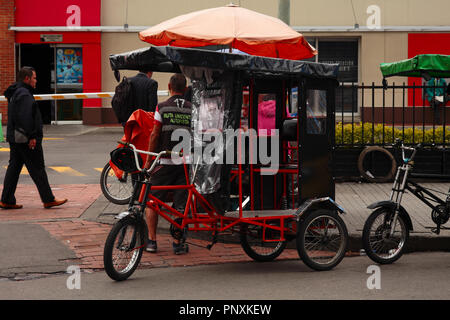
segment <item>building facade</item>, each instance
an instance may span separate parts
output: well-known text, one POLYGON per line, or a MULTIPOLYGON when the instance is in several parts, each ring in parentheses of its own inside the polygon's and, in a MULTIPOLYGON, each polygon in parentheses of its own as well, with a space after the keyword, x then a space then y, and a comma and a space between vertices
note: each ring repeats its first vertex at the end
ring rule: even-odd
MULTIPOLYGON (((0 41, 1 71, 0 90, 4 91, 9 83, 13 82, 15 73, 23 65, 33 65, 38 72, 38 93, 99 92, 112 92, 117 84, 109 65, 109 55, 149 46, 138 39, 138 32, 175 16, 198 10, 225 5, 231 2, 222 0, 160 1, 136 0, 42 0, 38 2, 31 0, 0 0, 0 41)), ((449 20, 450 4, 449 0, 430 0, 426 2, 418 0, 316 0, 312 1, 290 0, 289 20, 291 27, 304 35, 310 43, 318 49, 319 53, 312 61, 341 63, 339 80, 343 83, 342 98, 345 102, 339 111, 359 113, 361 96, 353 97, 350 88, 352 84, 381 84, 380 63, 406 59, 422 53, 450 54, 450 25, 449 20)), ((61 123, 75 121, 87 124, 114 123, 115 119, 110 106, 111 98, 39 102, 46 123, 56 120, 61 123)), ((267 15, 278 16, 278 1, 268 0, 234 0, 235 4, 267 15)), ((159 90, 166 90, 170 74, 155 74, 153 78, 159 82, 159 90)), ((407 84, 421 84, 421 79, 409 78, 407 84)), ((6 103, 0 103, 0 113, 6 114, 6 103)), ((403 83, 406 79, 392 78, 390 82, 403 83)), ((135 72, 123 72, 129 76, 135 72)))

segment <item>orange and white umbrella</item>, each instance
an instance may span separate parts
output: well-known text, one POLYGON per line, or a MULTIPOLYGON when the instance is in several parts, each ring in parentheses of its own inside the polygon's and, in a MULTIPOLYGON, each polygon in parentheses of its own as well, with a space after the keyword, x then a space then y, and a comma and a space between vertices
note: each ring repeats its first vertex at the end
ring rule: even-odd
POLYGON ((312 47, 301 34, 297 32, 279 19, 259 13, 234 5, 201 10, 173 18, 140 32, 139 36, 141 40, 157 46, 162 46, 166 45, 178 47, 198 47, 214 45, 226 45, 252 55, 281 58, 294 60, 307 59, 317 54, 317 50, 312 47))

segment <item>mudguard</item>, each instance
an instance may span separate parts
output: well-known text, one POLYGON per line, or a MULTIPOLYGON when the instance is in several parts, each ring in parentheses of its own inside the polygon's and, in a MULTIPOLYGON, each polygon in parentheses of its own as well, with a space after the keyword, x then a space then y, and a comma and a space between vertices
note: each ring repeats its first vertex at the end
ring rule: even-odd
POLYGON ((297 221, 299 221, 302 216, 306 213, 312 211, 310 210, 319 209, 325 209, 340 212, 338 213, 344 214, 346 213, 344 209, 333 200, 332 198, 328 197, 323 197, 325 198, 320 198, 310 199, 306 200, 297 210, 294 215, 297 216, 297 221))
POLYGON ((125 211, 115 216, 115 219, 122 220, 130 220, 132 221, 140 227, 142 234, 144 234, 144 238, 146 242, 148 238, 148 229, 146 223, 144 219, 140 219, 138 218, 129 211, 125 211))
MULTIPOLYGON (((376 209, 381 207, 385 207, 390 209, 395 210, 398 204, 394 202, 389 200, 384 200, 386 201, 379 201, 371 204, 366 208, 371 209, 376 209)), ((399 215, 401 215, 405 222, 408 229, 411 231, 413 230, 413 226, 412 221, 410 217, 405 208, 400 205, 399 208, 399 215)))

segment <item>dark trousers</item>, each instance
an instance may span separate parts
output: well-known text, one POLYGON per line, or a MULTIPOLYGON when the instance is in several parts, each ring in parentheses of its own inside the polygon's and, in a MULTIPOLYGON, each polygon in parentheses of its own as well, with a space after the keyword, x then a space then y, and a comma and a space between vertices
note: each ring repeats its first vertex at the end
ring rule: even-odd
MULTIPOLYGON (((163 165, 155 171, 151 176, 150 181, 153 186, 187 185, 186 180, 185 173, 183 165, 163 165)), ((173 203, 172 207, 177 210, 184 212, 188 196, 188 191, 185 189, 173 189, 173 203)), ((153 196, 154 196, 165 203, 168 190, 152 190, 151 192, 153 196)))
POLYGON ((434 99, 432 99, 430 103, 431 107, 432 106, 434 114, 434 120, 435 124, 441 124, 441 114, 445 105, 445 99, 443 104, 441 102, 434 99))
POLYGON ((47 175, 45 169, 44 157, 41 143, 37 143, 35 149, 31 150, 28 146, 28 144, 22 144, 10 143, 10 158, 8 167, 5 175, 2 195, 1 200, 3 203, 10 204, 16 204, 16 199, 14 195, 15 193, 20 174, 24 164, 26 167, 39 192, 42 202, 46 203, 54 201, 55 199, 49 184, 47 175))

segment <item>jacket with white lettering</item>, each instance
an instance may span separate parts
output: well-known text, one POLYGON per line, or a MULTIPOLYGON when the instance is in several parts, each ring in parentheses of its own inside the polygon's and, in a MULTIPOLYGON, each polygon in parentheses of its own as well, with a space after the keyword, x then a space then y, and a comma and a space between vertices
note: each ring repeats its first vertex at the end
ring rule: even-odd
POLYGON ((164 102, 158 104, 155 114, 155 121, 162 123, 160 140, 158 151, 167 150, 171 150, 180 141, 171 141, 172 132, 178 129, 184 129, 191 130, 191 122, 192 104, 179 95, 174 95, 164 102))

